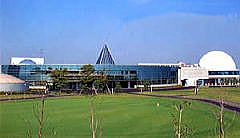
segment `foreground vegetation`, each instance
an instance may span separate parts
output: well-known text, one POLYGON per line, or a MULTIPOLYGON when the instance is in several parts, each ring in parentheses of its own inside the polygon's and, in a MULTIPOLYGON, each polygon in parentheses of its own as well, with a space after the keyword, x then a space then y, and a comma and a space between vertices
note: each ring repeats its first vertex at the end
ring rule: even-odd
MULTIPOLYGON (((172 122, 173 120, 172 113, 176 113, 176 110, 172 106, 178 104, 183 101, 181 100, 162 98, 155 98, 127 95, 98 95, 95 104, 96 114, 95 114, 100 121, 102 136, 111 138, 118 137, 130 137, 134 138, 138 137, 174 137, 175 134, 172 122)), ((82 96, 76 96, 75 97, 48 99, 45 101, 46 117, 43 133, 45 137, 91 137, 91 130, 89 124, 89 98, 82 96)), ((26 137, 27 130, 28 131, 32 132, 32 136, 37 137, 38 127, 38 123, 33 112, 33 104, 40 103, 40 100, 25 100, 21 101, 16 101, 0 102, 0 137, 26 137)), ((191 107, 183 111, 183 120, 192 130, 192 137, 217 137, 217 123, 216 118, 213 112, 220 110, 216 107, 205 103, 195 101, 191 101, 191 107)), ((225 132, 227 137, 240 137, 240 120, 239 115, 229 111, 225 111, 224 119, 226 125, 225 132)))

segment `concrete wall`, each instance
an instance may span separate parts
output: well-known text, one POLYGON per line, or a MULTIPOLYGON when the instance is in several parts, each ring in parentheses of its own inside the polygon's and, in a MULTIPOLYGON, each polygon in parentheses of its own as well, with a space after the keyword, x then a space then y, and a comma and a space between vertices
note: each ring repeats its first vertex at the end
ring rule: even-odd
POLYGON ((197 79, 195 80, 202 79, 208 79, 208 71, 207 69, 203 69, 199 67, 182 67, 181 70, 181 74, 180 72, 181 76, 181 80, 188 79, 197 79))
POLYGON ((197 80, 205 79, 209 79, 208 71, 209 70, 198 67, 181 67, 180 72, 180 77, 179 77, 181 81, 184 80, 185 80, 185 86, 196 86, 197 84, 197 80))

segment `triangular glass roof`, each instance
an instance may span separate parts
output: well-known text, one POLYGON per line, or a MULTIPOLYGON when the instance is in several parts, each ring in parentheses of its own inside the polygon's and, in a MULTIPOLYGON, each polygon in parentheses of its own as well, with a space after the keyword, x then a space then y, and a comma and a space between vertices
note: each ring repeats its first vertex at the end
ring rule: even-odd
POLYGON ((110 52, 109 51, 109 50, 106 44, 105 44, 102 50, 101 51, 101 52, 97 61, 96 64, 115 64, 115 63, 110 52))

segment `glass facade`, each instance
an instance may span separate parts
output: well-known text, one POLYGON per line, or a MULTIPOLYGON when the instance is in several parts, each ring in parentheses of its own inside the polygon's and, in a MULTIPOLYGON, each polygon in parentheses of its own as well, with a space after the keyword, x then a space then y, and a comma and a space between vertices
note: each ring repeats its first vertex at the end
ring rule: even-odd
MULTIPOLYGON (((132 87, 141 81, 150 81, 152 85, 153 84, 170 84, 177 83, 178 77, 178 67, 176 66, 148 66, 128 65, 93 65, 97 73, 98 72, 104 71, 108 76, 110 81, 114 81, 129 82, 131 83, 131 86, 125 84, 124 88, 125 87, 132 87)), ((50 74, 52 70, 58 69, 58 70, 66 68, 70 74, 75 74, 75 77, 76 78, 71 78, 76 81, 79 80, 79 79, 76 74, 79 74, 80 70, 80 68, 84 65, 78 65, 80 64, 74 65, 53 64, 47 65, 48 64, 44 65, 2 65, 2 72, 6 74, 12 75, 26 81, 27 82, 34 85, 34 83, 40 82, 43 81, 51 81, 51 79, 50 74)))
POLYGON ((240 71, 209 71, 209 75, 240 75, 240 71))

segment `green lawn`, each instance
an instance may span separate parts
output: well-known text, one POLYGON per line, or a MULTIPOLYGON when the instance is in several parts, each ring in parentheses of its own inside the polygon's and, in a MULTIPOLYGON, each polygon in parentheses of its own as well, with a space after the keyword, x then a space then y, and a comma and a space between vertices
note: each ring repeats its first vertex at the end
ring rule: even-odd
MULTIPOLYGON (((103 131, 103 138, 117 138, 121 137, 142 138, 146 137, 151 138, 158 137, 173 137, 174 135, 172 124, 172 120, 171 113, 174 113, 173 105, 182 102, 182 100, 169 99, 165 98, 156 98, 128 95, 120 95, 116 96, 98 96, 97 112, 97 116, 101 119, 103 131), (159 108, 156 104, 159 103, 159 108)), ((47 119, 44 132, 46 137, 90 137, 89 122, 89 117, 88 98, 79 96, 75 97, 48 99, 46 102, 47 119), (52 136, 53 130, 56 131, 55 136, 52 136)), ((37 122, 33 115, 32 107, 34 103, 38 103, 40 100, 25 100, 23 101, 18 101, 0 102, 0 137, 26 137, 27 130, 32 130, 36 138, 37 130, 37 122)), ((217 107, 204 103, 191 100, 192 106, 184 112, 184 121, 191 126, 195 133, 192 137, 216 137, 215 129, 216 127, 216 121, 213 112, 218 110, 217 107)), ((226 111, 225 115, 226 125, 228 125, 226 132, 228 137, 240 137, 240 119, 238 114, 234 121, 231 121, 235 114, 230 111, 226 111)))
POLYGON ((200 89, 199 93, 200 94, 194 97, 198 97, 205 98, 220 99, 218 98, 221 97, 225 100, 228 101, 236 102, 240 103, 240 87, 236 88, 204 88, 200 89))
POLYGON ((147 92, 143 92, 143 94, 155 94, 165 96, 175 96, 190 95, 194 95, 193 90, 194 89, 184 89, 182 90, 173 90, 159 91, 147 92))
MULTIPOLYGON (((165 96, 174 96, 187 95, 198 98, 204 98, 219 99, 219 97, 223 97, 224 100, 229 101, 236 102, 240 103, 240 87, 236 88, 200 88, 199 91, 198 95, 195 95, 193 89, 177 90, 165 91, 153 92, 150 94, 155 94, 165 96)), ((143 92, 149 94, 151 93, 149 92, 143 92)))

